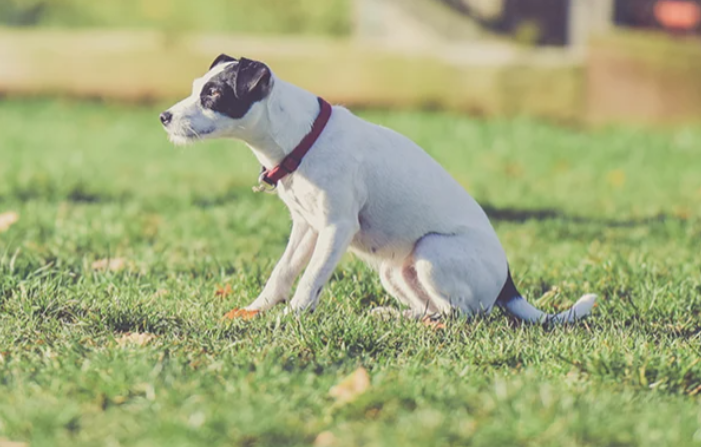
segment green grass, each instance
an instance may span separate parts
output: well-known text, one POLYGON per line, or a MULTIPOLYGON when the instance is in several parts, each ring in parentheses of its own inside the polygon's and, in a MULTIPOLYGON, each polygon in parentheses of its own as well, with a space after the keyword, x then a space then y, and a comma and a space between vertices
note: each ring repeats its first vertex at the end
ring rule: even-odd
POLYGON ((701 128, 666 131, 620 128, 590 133, 559 128, 525 119, 486 122, 447 114, 367 111, 361 115, 404 132, 424 146, 488 208, 507 251, 518 286, 535 304, 552 311, 568 306, 584 292, 599 292, 601 300, 592 318, 580 326, 553 328, 517 325, 498 313, 469 322, 455 321, 437 332, 411 322, 383 322, 369 317, 369 307, 390 303, 373 272, 351 258, 343 261, 322 297, 318 313, 295 320, 275 310, 255 321, 221 322, 222 313, 253 300, 284 246, 289 225, 285 208, 275 197, 250 193, 259 168, 245 146, 231 142, 208 143, 182 149, 171 148, 158 124, 157 109, 41 100, 0 101, 0 212, 17 211, 21 219, 0 237, 0 436, 33 446, 300 446, 312 444, 319 432, 332 431, 335 446, 502 446, 696 445, 701 440, 700 363, 701 261, 701 128), (361 365, 371 374, 371 390, 346 405, 336 405, 327 390, 361 365), (109 257, 125 259, 127 267, 117 272, 93 271, 92 262, 109 257), (157 337, 145 346, 118 344, 126 332, 152 333, 157 337), (234 294, 217 297, 218 286, 229 284, 234 294))
POLYGON ((150 29, 156 28, 174 32, 226 32, 268 34, 272 33, 342 35, 350 32, 351 20, 351 0, 206 0, 200 1, 178 0, 108 0, 102 1, 80 0, 0 0, 0 24, 10 26, 145 28, 150 29))

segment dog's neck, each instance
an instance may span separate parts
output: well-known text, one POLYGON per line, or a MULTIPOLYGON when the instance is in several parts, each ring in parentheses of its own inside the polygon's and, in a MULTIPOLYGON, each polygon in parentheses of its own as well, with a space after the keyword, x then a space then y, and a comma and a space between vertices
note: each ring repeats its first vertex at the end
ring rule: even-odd
POLYGON ((260 121, 255 127, 257 131, 247 137, 246 142, 263 167, 270 168, 276 166, 293 150, 310 131, 315 120, 319 113, 319 104, 316 96, 300 88, 276 78, 274 79, 275 84, 265 102, 265 108, 262 112, 260 121))

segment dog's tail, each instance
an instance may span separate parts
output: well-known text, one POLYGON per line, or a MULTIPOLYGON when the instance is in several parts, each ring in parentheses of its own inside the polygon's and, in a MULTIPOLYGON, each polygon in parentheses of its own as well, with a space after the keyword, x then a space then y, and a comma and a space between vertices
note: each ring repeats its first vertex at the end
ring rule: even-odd
POLYGON ((560 324, 571 323, 587 316, 591 311, 594 306, 597 296, 593 294, 588 294, 581 297, 569 310, 556 314, 548 314, 536 308, 523 298, 514 285, 510 272, 507 275, 507 280, 505 285, 497 299, 497 305, 519 319, 531 323, 553 323, 560 324))

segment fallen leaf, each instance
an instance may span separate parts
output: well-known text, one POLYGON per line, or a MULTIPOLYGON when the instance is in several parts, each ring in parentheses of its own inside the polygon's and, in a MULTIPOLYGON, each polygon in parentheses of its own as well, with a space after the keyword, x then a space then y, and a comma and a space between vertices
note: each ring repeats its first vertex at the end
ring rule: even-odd
POLYGON ((508 177, 516 178, 521 177, 524 171, 524 167, 517 163, 508 163, 504 166, 504 170, 508 177))
POLYGON ((561 291, 561 290, 557 285, 553 285, 550 289, 543 294, 538 300, 540 302, 547 302, 547 300, 550 300, 556 297, 561 291))
POLYGON ((5 438, 0 438, 0 447, 28 447, 27 443, 15 441, 11 441, 5 438))
POLYGON ((91 266, 95 270, 103 270, 118 271, 124 268, 127 262, 122 258, 111 258, 109 259, 103 259, 93 262, 91 266))
POLYGON ((230 284, 226 284, 225 286, 218 286, 217 290, 215 292, 215 296, 217 296, 223 298, 233 294, 233 291, 230 284))
POLYGON ((154 214, 148 214, 142 218, 141 224, 142 228, 142 233, 145 237, 149 238, 153 238, 158 235, 162 220, 161 216, 154 214))
POLYGON ((429 327, 435 330, 441 330, 446 328, 446 324, 439 320, 433 319, 429 316, 425 316, 421 321, 424 326, 429 327))
POLYGON ((4 232, 8 230, 11 226, 19 220, 19 214, 13 211, 11 211, 0 214, 0 232, 4 232))
POLYGON ((329 394, 332 397, 336 399, 337 403, 341 404, 350 402, 368 390, 370 386, 370 378, 365 368, 359 367, 351 374, 345 378, 339 383, 330 389, 329 394))
POLYGON ((160 289, 156 291, 153 296, 156 298, 159 298, 165 296, 169 293, 167 289, 160 289))
POLYGON ((375 419, 379 416, 381 412, 381 408, 369 408, 365 413, 365 418, 368 419, 375 419))
POLYGON ((625 184, 626 180, 626 172, 621 169, 615 169, 607 173, 606 177, 609 184, 616 188, 620 188, 625 184))
POLYGON ((126 333, 116 340, 119 346, 134 345, 143 346, 147 344, 151 341, 157 337, 153 334, 147 333, 126 333))
POLYGON ((692 212, 689 208, 681 206, 679 206, 674 209, 674 212, 675 216, 682 220, 686 220, 690 218, 692 214, 692 212))
POLYGON ((254 318, 258 315, 260 311, 256 310, 249 310, 236 308, 224 314, 224 318, 230 320, 237 319, 250 320, 254 318))
POLYGON ((565 173, 569 171, 570 169, 570 165, 568 161, 564 160, 560 160, 555 164, 554 168, 554 172, 559 173, 565 173))
POLYGON ((313 447, 332 447, 337 443, 337 439, 333 433, 329 431, 325 431, 320 433, 316 438, 313 444, 313 447))
MULTIPOLYGON (((696 387, 688 392, 688 393, 690 396, 694 396, 700 392, 701 392, 701 385, 700 385, 696 387)), ((2 444, 0 444, 0 447, 2 447, 2 444)))

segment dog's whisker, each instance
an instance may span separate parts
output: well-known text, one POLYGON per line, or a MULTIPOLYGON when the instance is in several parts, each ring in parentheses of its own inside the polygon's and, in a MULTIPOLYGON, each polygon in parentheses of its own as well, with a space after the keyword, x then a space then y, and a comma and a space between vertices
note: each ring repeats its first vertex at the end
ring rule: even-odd
POLYGON ((186 126, 186 130, 191 138, 192 137, 193 137, 198 140, 202 140, 202 138, 200 134, 191 124, 192 123, 187 123, 186 126))

